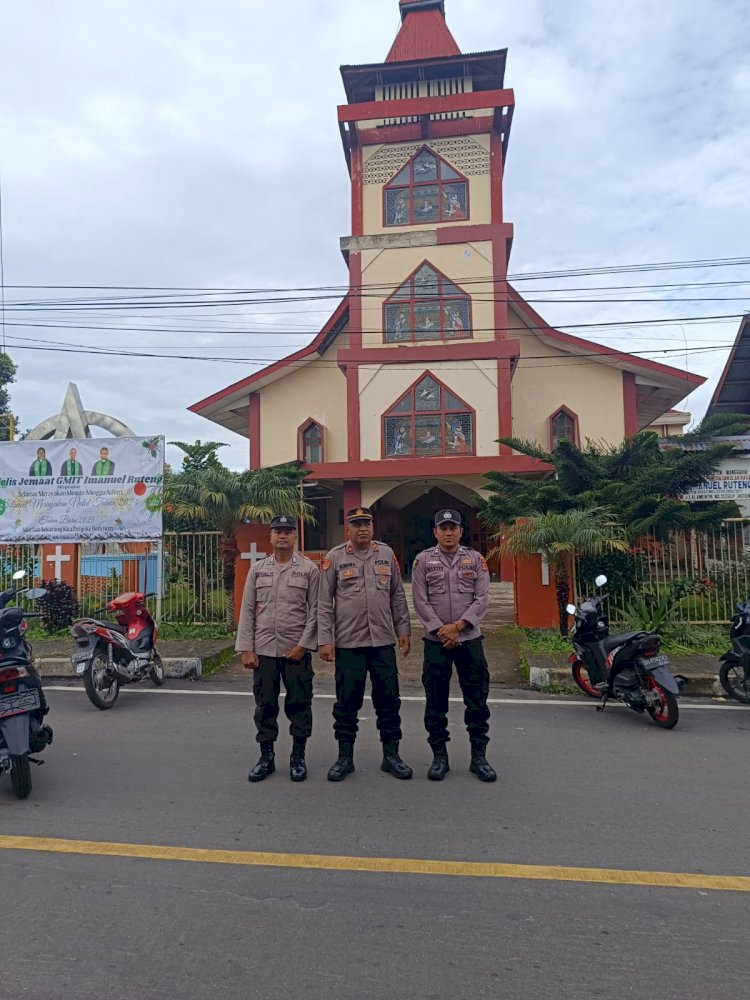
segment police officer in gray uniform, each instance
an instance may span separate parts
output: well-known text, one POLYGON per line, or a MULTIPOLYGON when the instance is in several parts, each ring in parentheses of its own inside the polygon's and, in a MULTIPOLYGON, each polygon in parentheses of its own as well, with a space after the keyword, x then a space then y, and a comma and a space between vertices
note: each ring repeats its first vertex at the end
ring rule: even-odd
POLYGON ((261 781, 275 771, 274 744, 278 736, 278 723, 280 684, 282 679, 286 688, 285 712, 289 720, 293 746, 290 762, 291 781, 299 782, 306 779, 305 747, 312 730, 312 690, 313 676, 311 653, 317 646, 317 616, 320 573, 313 562, 295 551, 297 532, 295 520, 286 514, 272 518, 270 540, 273 554, 255 564, 248 575, 244 590, 235 649, 242 653, 243 666, 254 671, 255 722, 262 755, 247 777, 252 782, 261 781))
POLYGON ((334 733, 339 745, 339 757, 328 772, 328 780, 341 781, 354 770, 353 749, 358 727, 358 712, 362 706, 368 672, 371 680, 373 703, 383 749, 382 769, 401 779, 411 778, 413 771, 400 757, 398 750, 401 737, 398 674, 395 650, 396 641, 403 655, 408 655, 410 648, 410 620, 398 563, 392 550, 385 543, 373 541, 373 515, 369 508, 360 507, 349 510, 347 516, 348 541, 329 552, 323 565, 319 601, 318 633, 321 659, 335 663, 336 702, 333 709, 334 733))
POLYGON ((450 739, 447 723, 451 674, 454 663, 465 705, 464 717, 471 744, 471 770, 484 782, 496 781, 497 775, 485 756, 488 739, 488 708, 489 676, 479 625, 488 608, 489 592, 489 574, 485 560, 478 552, 461 546, 462 517, 456 510, 441 510, 435 516, 434 532, 438 545, 419 554, 413 566, 412 589, 414 608, 425 629, 423 673, 422 679, 426 694, 425 723, 434 758, 428 772, 429 780, 443 780, 449 768, 446 744, 450 739))

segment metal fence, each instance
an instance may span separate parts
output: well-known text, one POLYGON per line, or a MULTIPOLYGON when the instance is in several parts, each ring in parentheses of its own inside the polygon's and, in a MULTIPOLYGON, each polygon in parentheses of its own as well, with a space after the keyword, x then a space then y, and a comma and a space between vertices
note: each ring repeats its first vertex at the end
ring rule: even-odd
MULTIPOLYGON (((655 599, 666 593, 672 595, 669 620, 687 624, 726 624, 731 619, 736 604, 750 599, 750 517, 725 521, 720 527, 706 531, 673 531, 667 540, 660 540, 651 535, 640 540, 626 559, 602 557, 602 570, 611 578, 606 590, 610 595, 610 616, 613 621, 624 622, 627 618, 626 610, 633 595, 650 593, 655 599), (615 567, 626 565, 626 572, 608 571, 609 562, 615 567)), ((575 569, 575 588, 577 601, 593 590, 592 560, 578 560, 575 569)))
MULTIPOLYGON (((82 543, 79 550, 77 592, 82 615, 91 615, 119 593, 134 590, 157 595, 147 603, 161 621, 188 623, 224 623, 225 600, 219 532, 165 533, 162 543, 82 543)), ((37 545, 0 545, 0 589, 13 586, 12 575, 19 569, 26 569, 28 582, 53 579, 57 573, 51 565, 42 566, 37 545)))

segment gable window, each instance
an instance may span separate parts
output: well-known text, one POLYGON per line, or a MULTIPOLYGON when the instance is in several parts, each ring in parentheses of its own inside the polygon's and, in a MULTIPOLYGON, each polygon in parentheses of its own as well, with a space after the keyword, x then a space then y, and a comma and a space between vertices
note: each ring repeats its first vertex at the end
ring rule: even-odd
POLYGON ((384 188, 384 225, 393 226, 460 221, 468 219, 468 207, 469 191, 467 178, 424 145, 384 188))
POLYGON ((437 455, 462 455, 474 453, 474 411, 435 377, 426 372, 383 416, 383 453, 385 457, 423 457, 437 455))
POLYGON ((309 420, 299 429, 298 436, 299 441, 298 450, 298 456, 301 461, 310 464, 319 464, 323 462, 324 449, 323 444, 323 427, 314 420, 309 420))
POLYGON ((425 261, 386 301, 384 307, 384 340, 390 343, 433 340, 464 339, 472 337, 470 297, 425 261))
POLYGON ((568 441, 574 444, 578 444, 578 418, 576 414, 565 406, 561 406, 549 419, 550 433, 550 447, 552 451, 562 441, 568 441))

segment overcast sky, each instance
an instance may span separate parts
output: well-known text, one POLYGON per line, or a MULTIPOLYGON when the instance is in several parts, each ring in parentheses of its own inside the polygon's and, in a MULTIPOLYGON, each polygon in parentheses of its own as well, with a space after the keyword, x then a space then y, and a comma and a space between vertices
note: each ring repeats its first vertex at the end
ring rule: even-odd
MULTIPOLYGON (((349 232, 349 183, 336 122, 336 105, 344 101, 339 65, 383 61, 399 27, 398 0, 106 0, 0 0, 0 144, 6 285, 153 286, 256 289, 337 286, 347 282, 337 239, 349 232)), ((516 227, 511 273, 743 256, 750 252, 750 59, 750 4, 745 0, 497 0, 446 0, 447 21, 464 52, 508 47, 506 85, 515 89, 516 105, 505 182, 505 214, 516 227)), ((186 411, 187 406, 250 373, 251 364, 98 356, 27 349, 61 343, 171 354, 274 359, 307 343, 335 304, 334 300, 159 313, 138 308, 125 318, 110 311, 33 312, 13 305, 34 298, 93 296, 93 290, 6 289, 6 344, 20 371, 11 396, 23 430, 59 409, 69 379, 78 384, 85 407, 113 414, 141 433, 180 439, 222 438, 232 444, 223 457, 238 467, 246 462, 247 442, 186 411)), ((740 321, 733 319, 650 328, 590 330, 573 324, 737 314, 750 309, 750 266, 731 267, 631 274, 608 284, 657 284, 657 289, 610 293, 609 298, 657 300, 563 304, 533 300, 548 321, 593 340, 638 351, 713 346, 710 351, 651 356, 710 377, 684 406, 702 416, 723 365, 740 321), (684 287, 705 281, 734 283, 684 287)), ((521 290, 603 285, 591 277, 517 284, 521 290)), ((599 291, 576 297, 602 299, 599 291)))

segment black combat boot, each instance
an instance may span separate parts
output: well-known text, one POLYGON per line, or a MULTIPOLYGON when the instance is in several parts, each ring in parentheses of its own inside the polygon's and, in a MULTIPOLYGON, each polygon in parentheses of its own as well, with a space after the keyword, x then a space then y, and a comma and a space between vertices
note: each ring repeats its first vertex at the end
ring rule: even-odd
POLYGON ((428 779, 434 781, 440 781, 444 780, 446 773, 450 770, 447 749, 444 743, 442 746, 433 747, 433 760, 428 772, 428 779))
POLYGON ((328 780, 336 782, 343 781, 348 774, 352 773, 355 769, 353 759, 353 743, 349 742, 339 742, 339 757, 329 770, 327 776, 328 780))
POLYGON ((470 771, 476 774, 481 781, 486 782, 493 782, 497 780, 497 774, 486 758, 485 754, 486 748, 486 744, 472 743, 471 748, 471 756, 470 771))
POLYGON ((248 775, 249 782, 258 782, 265 779, 275 771, 275 758, 273 742, 269 741, 260 743, 261 753, 259 761, 251 770, 248 775))
POLYGON ((381 770, 385 771, 402 780, 410 779, 413 773, 412 769, 400 758, 398 751, 399 744, 396 742, 383 743, 383 759, 381 765, 381 770))
POLYGON ((307 777, 307 771, 305 759, 305 755, 306 739, 294 739, 292 753, 290 759, 290 777, 293 782, 299 782, 304 781, 307 777))

